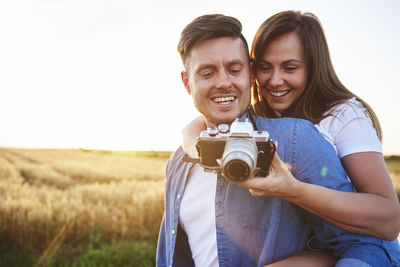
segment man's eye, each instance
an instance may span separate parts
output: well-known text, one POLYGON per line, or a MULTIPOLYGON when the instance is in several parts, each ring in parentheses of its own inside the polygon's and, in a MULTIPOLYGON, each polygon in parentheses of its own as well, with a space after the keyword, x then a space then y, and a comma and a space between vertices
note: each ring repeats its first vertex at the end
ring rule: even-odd
POLYGON ((204 78, 209 78, 213 76, 213 72, 209 71, 205 71, 207 72, 201 72, 200 75, 204 78))
POLYGON ((231 73, 234 74, 240 73, 241 71, 241 69, 239 68, 233 68, 235 69, 231 69, 231 73))

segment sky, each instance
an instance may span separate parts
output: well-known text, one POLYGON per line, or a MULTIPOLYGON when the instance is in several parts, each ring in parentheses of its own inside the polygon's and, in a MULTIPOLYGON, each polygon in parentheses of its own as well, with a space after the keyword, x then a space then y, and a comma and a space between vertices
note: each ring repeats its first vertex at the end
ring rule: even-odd
POLYGON ((243 23, 243 32, 250 45, 258 26, 271 15, 284 10, 297 10, 314 13, 320 20, 324 29, 335 69, 343 84, 371 105, 380 119, 383 132, 383 151, 385 155, 400 154, 398 106, 400 106, 400 54, 398 49, 400 42, 400 0, 339 0, 335 1, 301 0, 294 1, 258 0, 237 1, 231 0, 70 0, 14 0, 0 2, 0 147, 41 148, 75 148, 123 150, 175 150, 181 142, 181 129, 198 114, 181 82, 180 73, 183 69, 176 47, 182 29, 196 17, 208 13, 220 13, 238 18, 243 23))

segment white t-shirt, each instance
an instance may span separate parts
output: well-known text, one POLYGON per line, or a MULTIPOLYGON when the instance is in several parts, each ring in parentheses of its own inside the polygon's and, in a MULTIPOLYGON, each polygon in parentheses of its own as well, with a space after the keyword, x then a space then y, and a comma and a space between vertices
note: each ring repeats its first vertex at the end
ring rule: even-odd
POLYGON ((335 149, 340 159, 341 158, 347 155, 359 152, 378 152, 382 153, 382 145, 377 135, 377 133, 370 119, 366 114, 367 109, 355 98, 351 98, 346 103, 338 105, 333 108, 333 115, 326 118, 316 125, 317 128, 326 140, 332 144, 335 149))
POLYGON ((218 262, 216 233, 215 210, 215 199, 217 178, 217 174, 213 173, 205 172, 203 168, 197 163, 190 171, 187 183, 183 194, 180 208, 179 219, 180 224, 187 234, 190 247, 195 266, 210 267, 219 266, 218 262))

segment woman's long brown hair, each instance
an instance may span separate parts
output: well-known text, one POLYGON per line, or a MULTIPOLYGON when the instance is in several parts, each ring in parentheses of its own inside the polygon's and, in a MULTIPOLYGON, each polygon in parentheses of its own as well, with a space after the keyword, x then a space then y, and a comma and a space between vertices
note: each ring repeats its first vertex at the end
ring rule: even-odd
MULTIPOLYGON (((332 115, 329 111, 335 106, 343 103, 355 96, 367 109, 367 116, 371 119, 380 140, 382 140, 382 133, 379 121, 373 110, 368 104, 345 87, 340 81, 335 72, 331 61, 328 47, 322 27, 317 17, 311 13, 304 13, 292 11, 285 11, 276 14, 266 20, 259 28, 255 36, 252 44, 250 56, 253 62, 252 68, 254 74, 256 74, 259 62, 263 55, 266 46, 276 37, 289 32, 295 32, 301 38, 304 50, 308 72, 308 78, 305 89, 303 93, 296 102, 291 105, 288 109, 282 112, 282 117, 291 117, 307 119, 315 124, 319 123, 322 119, 332 115)), ((261 88, 260 89, 255 81, 252 87, 252 107, 256 114, 265 117, 276 117, 276 115, 262 95, 261 88)))

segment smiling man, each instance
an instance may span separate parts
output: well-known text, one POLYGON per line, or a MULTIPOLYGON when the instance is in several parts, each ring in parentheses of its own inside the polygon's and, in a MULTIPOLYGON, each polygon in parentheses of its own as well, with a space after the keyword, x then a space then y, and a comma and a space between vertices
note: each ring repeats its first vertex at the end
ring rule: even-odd
MULTIPOLYGON (((165 211, 159 235, 157 253, 157 266, 227 266, 232 267, 262 266, 276 262, 303 251, 312 228, 314 230, 323 248, 327 248, 338 257, 354 256, 380 267, 389 262, 388 254, 382 246, 382 240, 354 235, 338 228, 281 198, 269 196, 252 196, 246 188, 225 179, 219 174, 206 172, 200 165, 181 161, 186 154, 180 146, 172 155, 167 165, 166 174, 165 211)), ((207 126, 216 126, 222 123, 230 124, 235 118, 245 116, 250 100, 251 78, 247 43, 241 32, 242 28, 241 24, 237 19, 222 15, 202 15, 186 26, 181 35, 178 47, 185 69, 181 75, 183 83, 188 93, 192 95, 194 105, 204 117, 207 126)), ((349 192, 353 189, 332 146, 322 137, 314 126, 308 121, 288 118, 282 119, 268 119, 256 118, 255 122, 259 129, 268 131, 271 139, 278 142, 277 153, 281 159, 293 168, 293 176, 301 181, 349 192), (323 168, 330 170, 321 178, 321 172, 323 168)), ((303 265, 298 261, 295 266, 312 266, 309 261, 303 265)), ((331 258, 324 258, 324 263, 329 266, 331 258)))
POLYGON ((190 54, 186 60, 187 71, 181 73, 183 83, 188 93, 192 95, 194 105, 197 109, 205 118, 207 126, 216 126, 223 123, 230 123, 236 118, 244 114, 248 107, 250 102, 250 97, 249 90, 251 83, 251 78, 247 48, 242 39, 231 37, 224 37, 220 38, 207 40, 193 46, 190 54))

